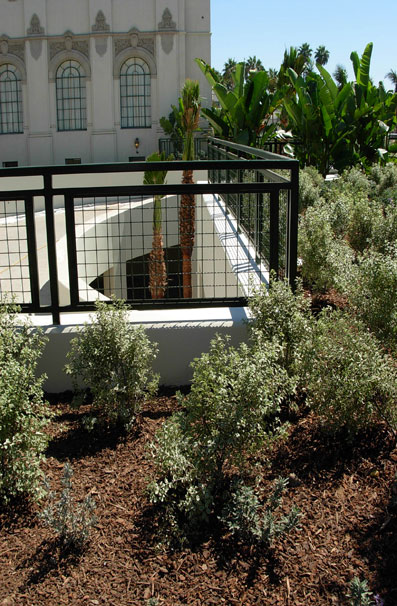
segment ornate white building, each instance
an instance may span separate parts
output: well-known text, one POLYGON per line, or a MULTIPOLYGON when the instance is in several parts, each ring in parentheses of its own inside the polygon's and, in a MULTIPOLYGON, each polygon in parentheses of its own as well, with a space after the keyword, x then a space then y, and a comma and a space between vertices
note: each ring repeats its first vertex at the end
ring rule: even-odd
POLYGON ((159 122, 160 117, 169 114, 171 104, 175 104, 186 78, 199 79, 204 104, 210 104, 211 94, 207 83, 193 60, 198 56, 210 63, 210 0, 0 0, 0 166, 62 164, 66 162, 95 162, 126 161, 143 157, 157 149, 157 141, 162 132, 159 122))

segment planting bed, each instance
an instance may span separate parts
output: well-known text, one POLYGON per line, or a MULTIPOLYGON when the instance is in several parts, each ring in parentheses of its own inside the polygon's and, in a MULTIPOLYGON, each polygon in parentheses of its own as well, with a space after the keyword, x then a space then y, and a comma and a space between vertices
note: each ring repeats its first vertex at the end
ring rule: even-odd
POLYGON ((0 605, 5 606, 103 605, 128 606, 271 605, 317 606, 348 603, 346 596, 350 580, 355 576, 367 579, 372 590, 384 600, 385 606, 397 605, 397 485, 394 481, 397 463, 397 448, 382 423, 360 434, 353 443, 348 443, 345 436, 327 437, 320 430, 318 421, 310 412, 302 411, 293 416, 288 439, 275 445, 271 451, 258 456, 262 477, 261 488, 264 495, 277 475, 290 476, 290 487, 284 499, 286 511, 295 503, 302 512, 301 527, 276 542, 270 550, 235 542, 216 525, 197 542, 178 549, 171 549, 162 541, 155 510, 148 501, 145 490, 153 468, 146 448, 160 425, 178 407, 173 394, 164 394, 146 405, 133 433, 125 437, 112 433, 87 433, 79 427, 79 417, 84 411, 76 412, 70 408, 67 397, 53 399, 58 412, 51 426, 51 437, 44 469, 53 487, 59 489, 64 462, 69 459, 74 469, 73 483, 76 499, 82 499, 88 492, 95 498, 97 521, 87 548, 81 553, 62 553, 55 537, 37 517, 40 506, 18 503, 0 513, 0 605))

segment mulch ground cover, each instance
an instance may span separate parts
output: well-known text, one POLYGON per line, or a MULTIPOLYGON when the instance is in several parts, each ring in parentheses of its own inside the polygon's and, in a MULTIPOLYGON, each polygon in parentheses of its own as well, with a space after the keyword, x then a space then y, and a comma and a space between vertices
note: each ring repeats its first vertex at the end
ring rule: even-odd
POLYGON ((305 411, 296 413, 291 420, 288 438, 274 445, 271 451, 258 455, 262 476, 260 488, 265 495, 278 475, 290 477, 290 486, 282 504, 286 511, 295 503, 302 512, 300 527, 276 542, 270 549, 244 544, 215 529, 209 529, 195 543, 176 548, 167 547, 159 530, 160 521, 145 492, 153 470, 147 447, 158 428, 177 407, 176 397, 169 393, 158 397, 146 405, 134 432, 127 436, 109 432, 87 432, 80 427, 79 418, 85 412, 71 409, 65 396, 56 401, 57 413, 51 427, 51 439, 43 468, 53 488, 59 490, 64 465, 67 460, 72 464, 74 496, 81 501, 88 493, 95 499, 97 522, 91 532, 89 544, 81 553, 61 550, 55 536, 37 516, 42 506, 19 502, 0 512, 0 606, 47 606, 64 605, 155 606, 243 605, 296 606, 347 604, 346 594, 350 580, 355 576, 367 579, 372 590, 389 606, 397 605, 397 484, 395 480, 397 460, 396 445, 384 425, 379 424, 350 442, 343 436, 326 436, 314 415, 305 411))

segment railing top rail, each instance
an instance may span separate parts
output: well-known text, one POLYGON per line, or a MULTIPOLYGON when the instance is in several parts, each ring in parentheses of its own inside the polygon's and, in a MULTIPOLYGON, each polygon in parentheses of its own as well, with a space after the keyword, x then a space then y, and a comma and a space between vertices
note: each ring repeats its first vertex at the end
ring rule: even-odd
MULTIPOLYGON (((63 165, 14 167, 12 168, 0 168, 0 177, 34 176, 55 175, 80 174, 110 173, 129 172, 143 172, 149 170, 163 170, 172 171, 220 169, 234 168, 247 169, 247 161, 253 169, 270 168, 275 168, 280 167, 278 161, 273 158, 270 160, 262 159, 209 160, 158 162, 111 163, 97 164, 63 165)), ((296 164, 296 161, 287 159, 283 163, 283 168, 290 168, 296 164)), ((272 153, 273 156, 282 157, 272 153)))
POLYGON ((252 155, 256 156, 265 160, 277 161, 286 164, 294 165, 298 164, 298 160, 291 159, 281 155, 254 147, 243 145, 217 138, 209 137, 208 139, 210 143, 213 143, 217 145, 221 145, 231 149, 252 155))

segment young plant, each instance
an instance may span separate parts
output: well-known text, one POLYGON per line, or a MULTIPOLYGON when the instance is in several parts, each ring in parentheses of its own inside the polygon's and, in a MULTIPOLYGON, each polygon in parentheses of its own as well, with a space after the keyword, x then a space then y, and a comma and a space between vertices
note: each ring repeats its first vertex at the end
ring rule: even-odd
POLYGON ((109 424, 121 423, 126 429, 130 428, 145 399, 153 394, 157 388, 159 378, 152 372, 152 363, 158 350, 156 344, 151 343, 142 327, 134 328, 130 325, 128 318, 128 309, 123 301, 113 300, 112 304, 101 302, 96 303, 96 313, 90 324, 86 323, 75 339, 71 343, 71 349, 67 356, 69 362, 65 369, 72 378, 78 396, 76 400, 77 405, 83 401, 82 394, 84 393, 79 387, 79 380, 90 388, 93 398, 93 413, 109 424))
POLYGON ((367 581, 365 579, 361 581, 358 577, 354 577, 351 581, 349 587, 349 591, 346 597, 349 597, 349 606, 376 606, 376 602, 372 598, 373 593, 369 590, 367 581))
POLYGON ((288 485, 288 479, 280 477, 275 481, 273 491, 267 500, 266 505, 262 514, 259 500, 252 487, 246 486, 240 482, 235 486, 230 499, 226 504, 221 514, 220 519, 234 535, 238 536, 249 542, 259 542, 269 548, 275 539, 289 532, 299 524, 300 512, 294 505, 287 515, 280 515, 278 510, 282 503, 282 495, 288 485))
POLYGON ((62 548, 67 549, 82 549, 88 541, 91 528, 96 524, 96 518, 94 514, 95 507, 95 503, 91 496, 86 496, 84 500, 81 504, 76 504, 72 496, 72 482, 73 470, 70 464, 67 462, 64 467, 61 483, 63 488, 59 501, 55 502, 56 494, 49 490, 49 485, 45 478, 45 482, 49 504, 39 515, 40 519, 58 535, 62 548))
POLYGON ((0 308, 0 475, 0 501, 8 502, 11 497, 26 493, 36 499, 41 496, 41 475, 40 464, 48 439, 44 431, 51 417, 49 406, 43 399, 42 384, 46 376, 36 377, 36 368, 46 340, 40 330, 33 331, 27 323, 18 323, 17 316, 19 308, 13 304, 1 303, 0 308))

